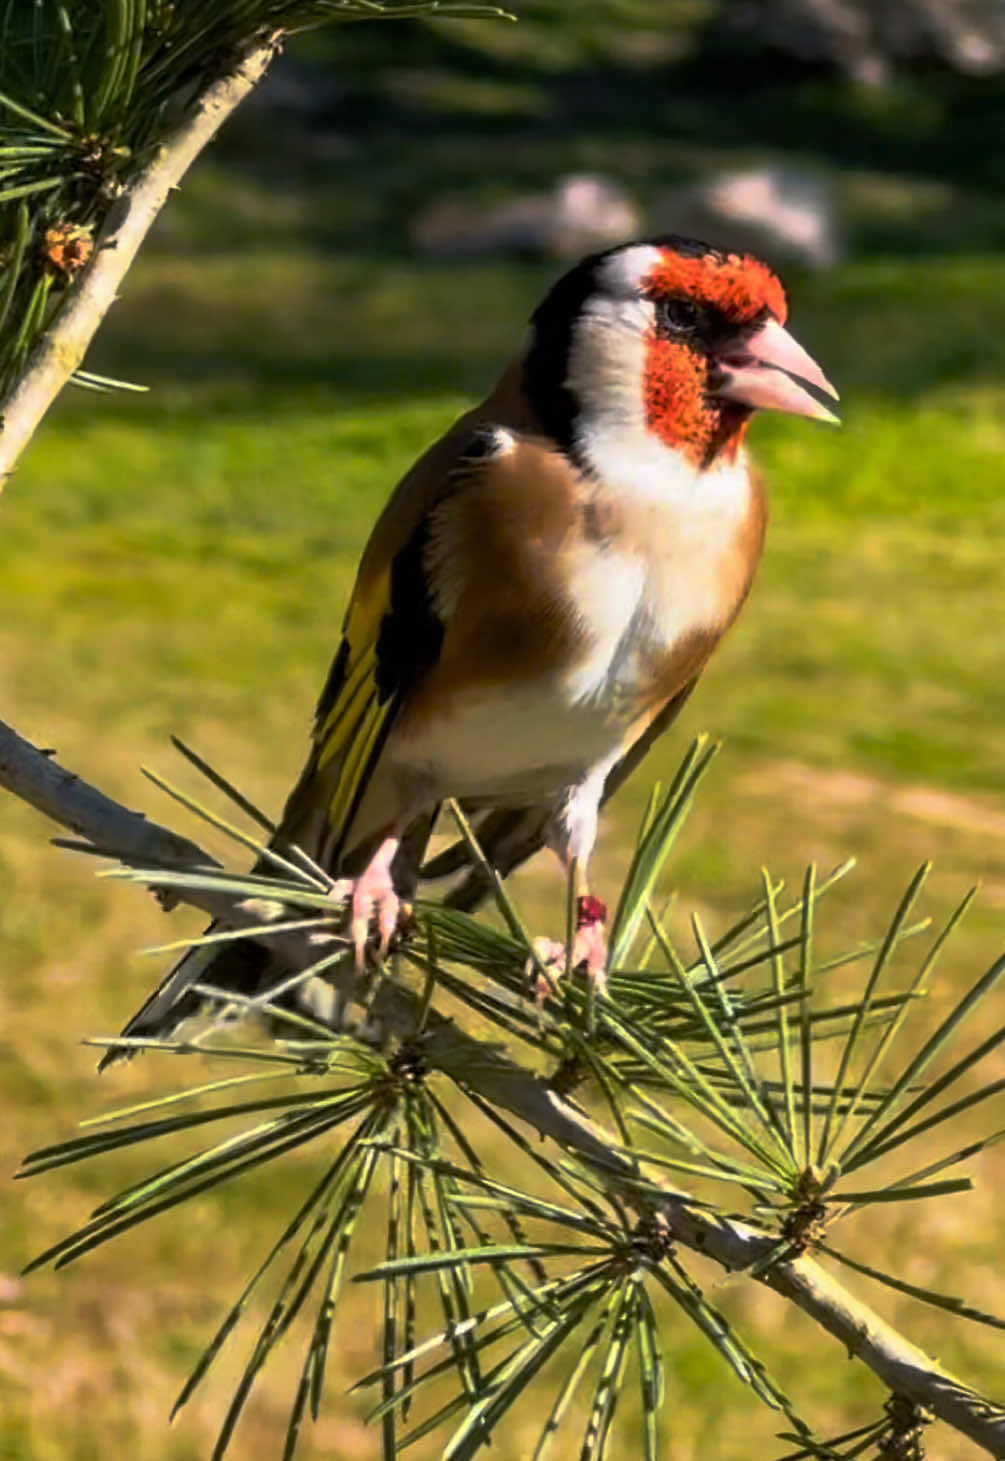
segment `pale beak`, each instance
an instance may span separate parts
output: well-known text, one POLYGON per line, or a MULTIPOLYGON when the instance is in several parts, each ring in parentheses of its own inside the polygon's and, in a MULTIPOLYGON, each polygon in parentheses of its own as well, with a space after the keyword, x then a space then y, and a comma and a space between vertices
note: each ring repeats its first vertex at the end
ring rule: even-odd
POLYGON ((734 345, 728 342, 715 353, 720 377, 712 387, 712 395, 754 408, 774 409, 839 424, 839 418, 805 389, 803 381, 836 399, 839 394, 812 358, 776 320, 770 319, 749 336, 737 339, 734 345))

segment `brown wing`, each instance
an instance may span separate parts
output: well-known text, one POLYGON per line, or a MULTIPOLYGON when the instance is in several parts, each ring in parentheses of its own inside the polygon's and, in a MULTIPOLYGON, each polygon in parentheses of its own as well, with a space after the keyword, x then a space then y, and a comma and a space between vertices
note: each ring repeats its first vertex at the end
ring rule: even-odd
MULTIPOLYGON (((343 626, 343 636, 318 706, 311 756, 284 812, 280 831, 334 871, 348 849, 356 859, 372 806, 367 794, 389 736, 404 716, 416 723, 474 674, 506 673, 492 661, 519 648, 518 625, 483 624, 487 604, 494 607, 498 622, 500 598, 519 604, 523 622, 531 618, 533 583, 520 592, 519 573, 527 568, 526 544, 512 525, 542 512, 568 514, 568 464, 544 442, 523 401, 517 372, 510 370, 483 404, 464 416, 416 462, 397 487, 377 521, 363 554, 343 626), (485 595, 486 581, 502 587, 502 592, 485 595), (456 565, 465 565, 465 577, 458 578, 456 565)), ((544 582, 535 585, 539 595, 548 591, 544 582)), ((528 647, 538 651, 542 636, 528 647)))
POLYGON ((283 841, 297 843, 335 874, 342 872, 342 855, 355 840, 354 822, 390 734, 441 659, 446 628, 434 591, 429 564, 433 526, 439 511, 452 497, 478 491, 480 478, 499 452, 496 428, 482 427, 471 430, 446 459, 437 451, 438 484, 422 478, 419 490, 392 498, 392 505, 405 503, 393 524, 390 510, 382 516, 365 552, 343 624, 342 639, 317 706, 311 755, 284 811, 279 834, 283 841))

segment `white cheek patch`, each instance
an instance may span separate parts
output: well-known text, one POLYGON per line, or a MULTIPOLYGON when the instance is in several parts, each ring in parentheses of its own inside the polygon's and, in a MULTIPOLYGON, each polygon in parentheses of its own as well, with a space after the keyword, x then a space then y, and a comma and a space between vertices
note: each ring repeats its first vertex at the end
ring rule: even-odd
POLYGON ((647 428, 644 395, 648 340, 656 322, 653 304, 637 296, 619 300, 603 298, 592 300, 574 328, 570 352, 567 382, 580 404, 575 426, 575 445, 595 476, 613 489, 648 498, 664 497, 671 479, 679 476, 684 468, 691 485, 695 473, 647 428))
POLYGON ((573 328, 566 383, 580 402, 580 428, 605 419, 644 428, 643 387, 647 347, 646 337, 654 325, 654 310, 650 303, 637 297, 619 300, 600 297, 591 301, 573 328))
POLYGON ((655 306, 640 293, 643 282, 662 258, 659 248, 641 243, 621 249, 604 258, 598 269, 598 291, 584 305, 583 313, 573 326, 565 383, 580 402, 580 426, 588 431, 592 423, 603 420, 644 430, 643 385, 646 354, 646 338, 655 327, 655 306))

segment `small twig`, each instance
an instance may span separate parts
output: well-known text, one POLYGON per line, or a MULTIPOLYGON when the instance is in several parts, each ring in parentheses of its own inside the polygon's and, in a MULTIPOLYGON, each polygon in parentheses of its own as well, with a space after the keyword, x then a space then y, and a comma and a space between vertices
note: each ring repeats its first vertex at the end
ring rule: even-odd
MULTIPOLYGON (((424 996, 387 977, 375 998, 362 1039, 409 1038, 424 1017, 423 1059, 497 1108, 503 1108, 566 1150, 575 1151, 629 1204, 641 1205, 634 1165, 617 1153, 615 1137, 577 1111, 543 1079, 518 1064, 496 1046, 467 1034, 453 1021, 426 1007, 424 996)), ((995 1457, 1005 1457, 1005 1410, 948 1373, 839 1284, 815 1259, 801 1255, 758 1272, 755 1278, 789 1300, 841 1343, 848 1353, 871 1369, 891 1391, 924 1408, 995 1457)), ((124 859, 135 866, 190 857, 193 867, 212 861, 191 842, 131 811, 80 780, 0 723, 0 784, 96 845, 121 848, 124 859)), ((649 1215, 658 1210, 671 1228, 674 1241, 702 1253, 732 1272, 754 1268, 776 1244, 776 1239, 737 1220, 713 1214, 684 1192, 666 1189, 657 1205, 650 1185, 643 1201, 649 1215)), ((253 922, 257 915, 241 908, 239 898, 178 889, 179 897, 239 927, 253 922)), ((284 963, 301 968, 316 960, 316 951, 302 934, 287 932, 270 940, 272 948, 281 943, 284 963)))
POLYGON ((0 489, 56 395, 82 362, 93 335, 117 294, 118 288, 170 193, 225 120, 261 79, 276 50, 277 36, 264 40, 259 36, 226 73, 204 91, 171 134, 159 145, 152 159, 111 206, 90 259, 69 291, 51 326, 34 349, 26 368, 0 404, 0 489))

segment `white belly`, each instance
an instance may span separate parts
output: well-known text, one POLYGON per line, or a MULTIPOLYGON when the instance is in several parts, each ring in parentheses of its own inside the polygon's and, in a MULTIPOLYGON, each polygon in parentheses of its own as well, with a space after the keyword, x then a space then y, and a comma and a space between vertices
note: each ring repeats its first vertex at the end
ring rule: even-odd
POLYGON ((517 804, 540 801, 582 780, 591 768, 615 754, 625 738, 626 720, 598 698, 574 700, 559 681, 539 681, 513 690, 488 686, 454 699, 447 715, 424 726, 421 732, 392 742, 387 752, 397 771, 430 788, 434 799, 444 795, 517 804))

